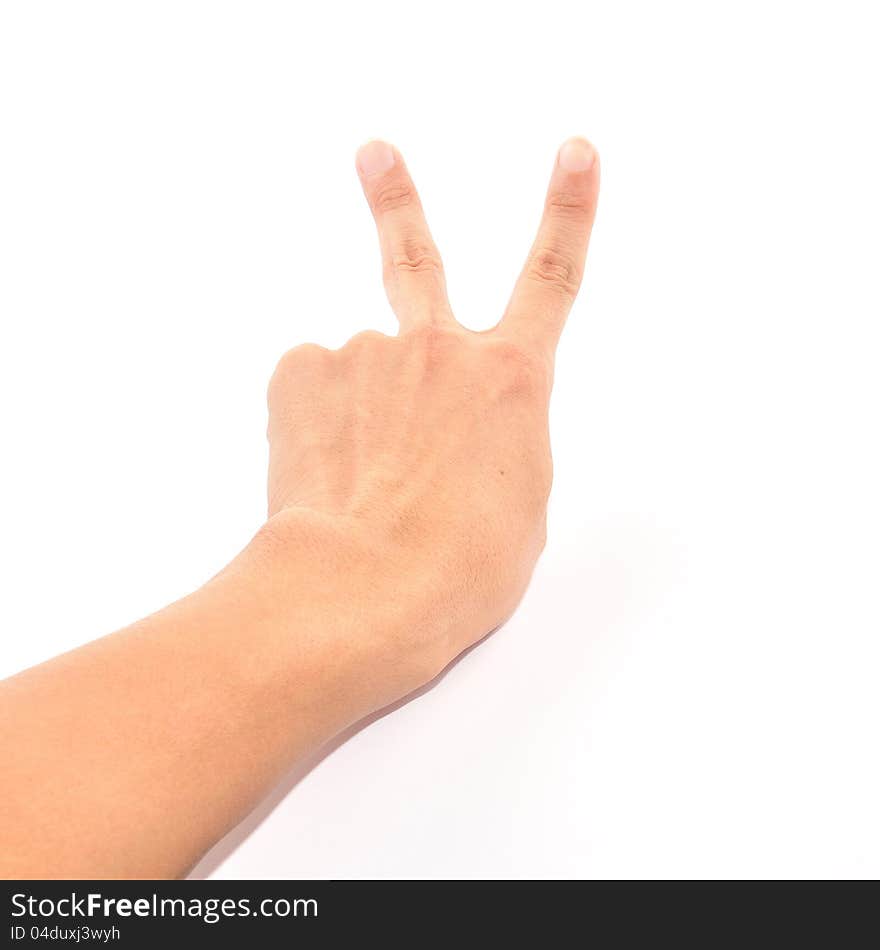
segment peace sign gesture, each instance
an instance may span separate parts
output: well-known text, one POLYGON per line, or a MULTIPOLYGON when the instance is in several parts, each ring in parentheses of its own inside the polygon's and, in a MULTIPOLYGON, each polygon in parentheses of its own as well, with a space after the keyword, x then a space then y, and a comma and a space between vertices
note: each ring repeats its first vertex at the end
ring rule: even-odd
MULTIPOLYGON (((596 151, 583 139, 570 139, 560 149, 547 194, 544 213, 538 233, 497 332, 551 356, 580 284, 598 196, 599 172, 596 151)), ((447 328, 458 328, 447 297, 441 258, 432 238, 414 185, 399 151, 385 142, 370 142, 359 151, 357 163, 363 187, 377 224, 382 253, 385 286, 392 306, 404 331, 427 323, 447 328)))
POLYGON ((369 652, 384 658, 399 677, 380 698, 387 703, 433 676, 461 651, 506 619, 520 598, 545 539, 545 515, 552 470, 547 420, 554 351, 581 279, 598 193, 598 162, 592 146, 575 138, 561 148, 551 178, 542 223, 504 315, 494 329, 476 334, 455 321, 447 295, 443 267, 412 181, 399 151, 384 142, 370 142, 357 154, 358 171, 379 232, 385 287, 401 328, 396 338, 367 330, 336 351, 308 344, 289 351, 281 360, 269 386, 269 535, 273 552, 287 548, 347 550, 346 590, 361 584, 356 596, 381 603, 383 642, 369 652))
POLYGON ((546 537, 546 505, 551 483, 548 411, 554 348, 579 285, 597 196, 598 168, 592 147, 575 139, 563 146, 552 176, 543 222, 503 318, 487 333, 474 333, 455 322, 447 297, 443 269, 411 180, 399 152, 384 143, 370 143, 358 155, 359 172, 379 230, 387 292, 401 325, 398 336, 362 332, 336 351, 305 344, 282 356, 269 387, 269 518, 239 555, 203 587, 144 620, 0 683, 0 743, 9 776, 0 813, 0 877, 154 877, 184 874, 288 769, 353 724, 427 683, 463 650, 496 628, 516 608, 546 537))

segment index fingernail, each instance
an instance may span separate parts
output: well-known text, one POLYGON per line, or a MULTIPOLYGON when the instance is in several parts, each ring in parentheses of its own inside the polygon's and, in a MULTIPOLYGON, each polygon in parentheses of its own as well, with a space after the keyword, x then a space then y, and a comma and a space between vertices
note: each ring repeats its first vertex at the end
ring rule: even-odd
POLYGON ((589 143, 582 139, 574 138, 564 143, 559 152, 558 160, 561 167, 565 170, 571 172, 587 172, 593 166, 595 159, 595 151, 589 143))
POLYGON ((358 151, 356 159, 357 168, 364 177, 369 177, 386 172, 394 165, 395 161, 394 151, 389 144, 381 141, 371 141, 362 146, 358 151))

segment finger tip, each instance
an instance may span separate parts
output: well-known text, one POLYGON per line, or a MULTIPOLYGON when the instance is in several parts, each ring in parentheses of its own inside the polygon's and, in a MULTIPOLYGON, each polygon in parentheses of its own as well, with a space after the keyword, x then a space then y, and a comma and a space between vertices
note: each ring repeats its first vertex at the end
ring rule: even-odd
POLYGON ((591 171, 598 165, 598 154, 594 146, 585 138, 577 136, 567 139, 561 146, 557 155, 557 162, 560 168, 567 172, 583 174, 591 171))
POLYGON ((374 139, 366 142, 357 150, 355 161, 358 172, 363 178, 369 178, 387 172, 396 162, 396 151, 390 143, 379 139, 374 139))

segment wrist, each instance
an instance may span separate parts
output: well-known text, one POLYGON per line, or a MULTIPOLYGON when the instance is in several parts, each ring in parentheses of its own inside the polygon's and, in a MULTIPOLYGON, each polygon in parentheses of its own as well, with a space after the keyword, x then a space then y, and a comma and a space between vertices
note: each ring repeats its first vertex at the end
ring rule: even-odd
POLYGON ((334 728, 339 729, 402 697, 434 677, 449 661, 447 634, 438 605, 433 602, 437 588, 432 568, 424 568, 422 559, 401 557, 400 549, 356 519, 289 508, 270 519, 216 581, 236 588, 235 600, 243 606, 249 630, 257 633, 249 642, 297 695, 314 686, 321 709, 328 709, 334 728))

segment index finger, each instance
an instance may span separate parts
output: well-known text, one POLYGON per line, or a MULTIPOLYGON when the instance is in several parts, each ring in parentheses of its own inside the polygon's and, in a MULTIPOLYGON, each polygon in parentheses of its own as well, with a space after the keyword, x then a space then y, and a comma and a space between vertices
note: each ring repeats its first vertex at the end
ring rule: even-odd
POLYGON ((363 146, 358 152, 357 167, 365 193, 374 216, 380 241, 383 263, 383 277, 388 297, 403 330, 427 323, 452 322, 441 259, 428 227, 418 194, 400 153, 388 143, 374 140, 363 146))
POLYGON ((573 138, 564 143, 559 152, 546 197, 544 212, 537 236, 515 287, 499 328, 534 345, 544 347, 552 355, 580 285, 598 197, 599 167, 597 152, 585 139, 573 138))

